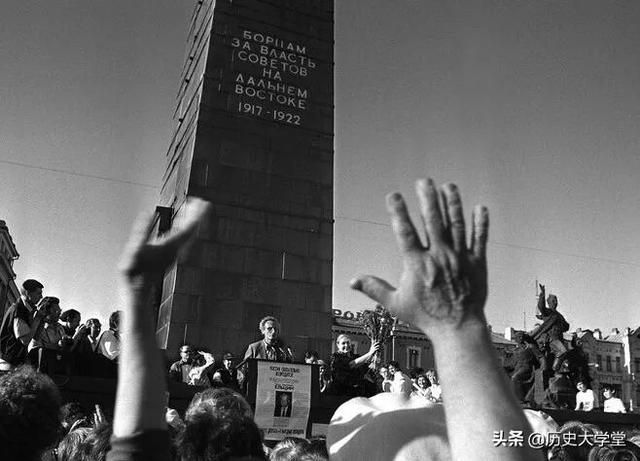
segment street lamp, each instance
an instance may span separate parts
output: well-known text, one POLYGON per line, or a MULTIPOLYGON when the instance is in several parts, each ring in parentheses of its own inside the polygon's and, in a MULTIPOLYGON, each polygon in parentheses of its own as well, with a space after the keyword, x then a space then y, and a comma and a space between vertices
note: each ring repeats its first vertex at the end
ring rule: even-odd
POLYGON ((394 319, 390 335, 392 340, 392 360, 396 361, 396 338, 397 332, 396 328, 398 320, 398 318, 394 316, 394 319))

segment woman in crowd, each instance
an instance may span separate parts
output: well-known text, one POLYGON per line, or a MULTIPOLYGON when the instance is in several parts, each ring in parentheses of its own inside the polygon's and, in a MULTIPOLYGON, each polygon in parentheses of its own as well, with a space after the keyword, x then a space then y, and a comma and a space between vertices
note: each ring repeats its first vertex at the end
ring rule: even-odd
POLYGON ((416 379, 416 384, 413 391, 411 395, 414 396, 426 399, 428 399, 429 389, 429 382, 426 376, 421 374, 416 379))
POLYGON ((319 367, 319 371, 320 393, 326 393, 330 389, 331 379, 330 371, 326 364, 323 360, 319 359, 318 362, 319 367))
POLYGON ((380 384, 380 390, 383 392, 390 392, 392 383, 392 377, 388 369, 388 366, 381 366, 379 370, 379 376, 381 377, 380 384))
POLYGON ((350 336, 341 333, 336 340, 337 351, 332 354, 330 364, 332 380, 331 392, 338 395, 357 396, 364 396, 367 394, 364 376, 366 372, 366 366, 380 347, 380 343, 376 341, 372 341, 369 351, 363 355, 359 356, 352 352, 350 336))
POLYGON ((101 324, 99 320, 95 318, 91 318, 86 323, 86 329, 87 333, 85 339, 86 346, 92 350, 90 351, 96 352, 98 344, 98 339, 100 335, 101 329, 101 324))
POLYGON ((410 377, 405 373, 403 371, 398 361, 393 360, 388 363, 388 367, 389 373, 392 378, 391 384, 389 392, 398 394, 402 394, 409 397, 412 392, 413 388, 413 384, 410 377))
POLYGON ((74 338, 74 343, 73 350, 75 354, 75 372, 80 375, 85 376, 92 376, 96 367, 96 362, 100 357, 97 352, 98 342, 101 330, 101 324, 98 319, 92 318, 78 328, 76 332, 77 342, 74 338))

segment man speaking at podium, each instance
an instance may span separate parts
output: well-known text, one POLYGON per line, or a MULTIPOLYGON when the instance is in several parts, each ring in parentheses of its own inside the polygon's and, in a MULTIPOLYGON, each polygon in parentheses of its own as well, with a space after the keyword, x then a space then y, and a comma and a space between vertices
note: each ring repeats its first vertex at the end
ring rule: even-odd
POLYGON ((267 316, 260 321, 259 326, 263 339, 249 345, 244 356, 245 360, 251 358, 268 360, 282 362, 293 362, 294 358, 292 350, 279 339, 280 327, 278 320, 272 316, 267 316))

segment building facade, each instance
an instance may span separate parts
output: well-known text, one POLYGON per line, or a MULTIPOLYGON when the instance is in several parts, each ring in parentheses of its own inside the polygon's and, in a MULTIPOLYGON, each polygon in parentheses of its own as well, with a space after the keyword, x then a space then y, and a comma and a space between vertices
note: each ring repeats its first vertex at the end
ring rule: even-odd
POLYGON ((13 269, 13 264, 15 260, 19 258, 19 254, 11 236, 7 225, 4 220, 0 220, 0 319, 4 316, 4 312, 7 307, 15 302, 19 297, 19 291, 15 281, 16 275, 13 269))
POLYGON ((628 411, 637 411, 638 393, 635 381, 635 365, 640 366, 640 338, 629 327, 622 331, 614 329, 607 335, 603 335, 600 329, 578 329, 574 332, 565 334, 565 338, 569 339, 575 334, 588 357, 590 374, 592 378, 592 387, 596 396, 596 404, 600 405, 602 401, 602 386, 606 384, 612 386, 616 391, 617 396, 623 400, 628 411))
MULTIPOLYGON (((415 368, 421 368, 425 370, 436 367, 432 345, 430 341, 422 331, 412 326, 399 321, 387 342, 383 347, 381 357, 382 362, 386 363, 391 360, 396 360, 406 371, 415 368)), ((370 340, 365 333, 360 323, 360 312, 344 311, 334 308, 333 313, 332 338, 332 353, 336 348, 335 342, 339 334, 347 334, 352 338, 354 352, 360 355, 368 351, 370 346, 370 340)), ((513 354, 516 343, 493 331, 488 327, 498 360, 503 367, 507 369, 511 366, 513 354)))
POLYGON ((636 412, 640 405, 640 327, 636 327, 635 329, 627 328, 624 331, 622 340, 625 353, 624 362, 624 368, 628 376, 626 389, 623 389, 629 399, 629 404, 636 412))
MULTIPOLYGON (((627 328, 623 330, 614 329, 606 336, 599 330, 579 329, 574 332, 565 332, 565 340, 569 342, 576 337, 587 356, 589 367, 589 373, 592 379, 591 386, 596 396, 596 407, 601 406, 603 397, 601 389, 604 384, 612 386, 623 401, 628 411, 637 412, 640 400, 640 327, 633 329, 627 328)), ((421 368, 426 369, 435 368, 433 349, 430 341, 421 331, 407 324, 399 323, 394 329, 393 333, 383 348, 381 358, 383 363, 396 359, 404 369, 421 368)), ((360 355, 368 351, 371 344, 360 323, 360 312, 345 311, 334 308, 332 331, 332 352, 335 351, 335 342, 339 334, 348 334, 352 339, 354 352, 360 355)), ((511 338, 516 330, 508 327, 503 335, 492 331, 490 326, 489 331, 498 361, 507 373, 514 368, 514 351, 517 345, 511 338)))

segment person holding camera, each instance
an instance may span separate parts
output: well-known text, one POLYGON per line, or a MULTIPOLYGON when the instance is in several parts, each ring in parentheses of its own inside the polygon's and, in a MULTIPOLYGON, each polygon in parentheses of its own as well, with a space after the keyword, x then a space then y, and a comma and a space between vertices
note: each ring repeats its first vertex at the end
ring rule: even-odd
POLYGON ((35 334, 28 347, 28 360, 37 370, 51 375, 60 371, 63 357, 62 352, 70 349, 73 342, 72 338, 66 335, 64 328, 58 321, 60 319, 61 311, 58 297, 47 296, 41 300, 38 306, 38 313, 42 315, 42 320, 37 329, 35 334))
POLYGON ((91 376, 95 375, 99 366, 101 356, 97 353, 98 343, 102 326, 100 322, 97 318, 91 318, 77 328, 73 337, 73 345, 71 349, 74 356, 74 373, 83 376, 91 376))
POLYGON ((180 382, 190 385, 208 387, 212 384, 209 378, 209 372, 215 364, 215 360, 212 354, 201 351, 197 351, 189 344, 184 344, 180 349, 180 359, 172 364, 169 370, 169 376, 173 381, 180 382))

